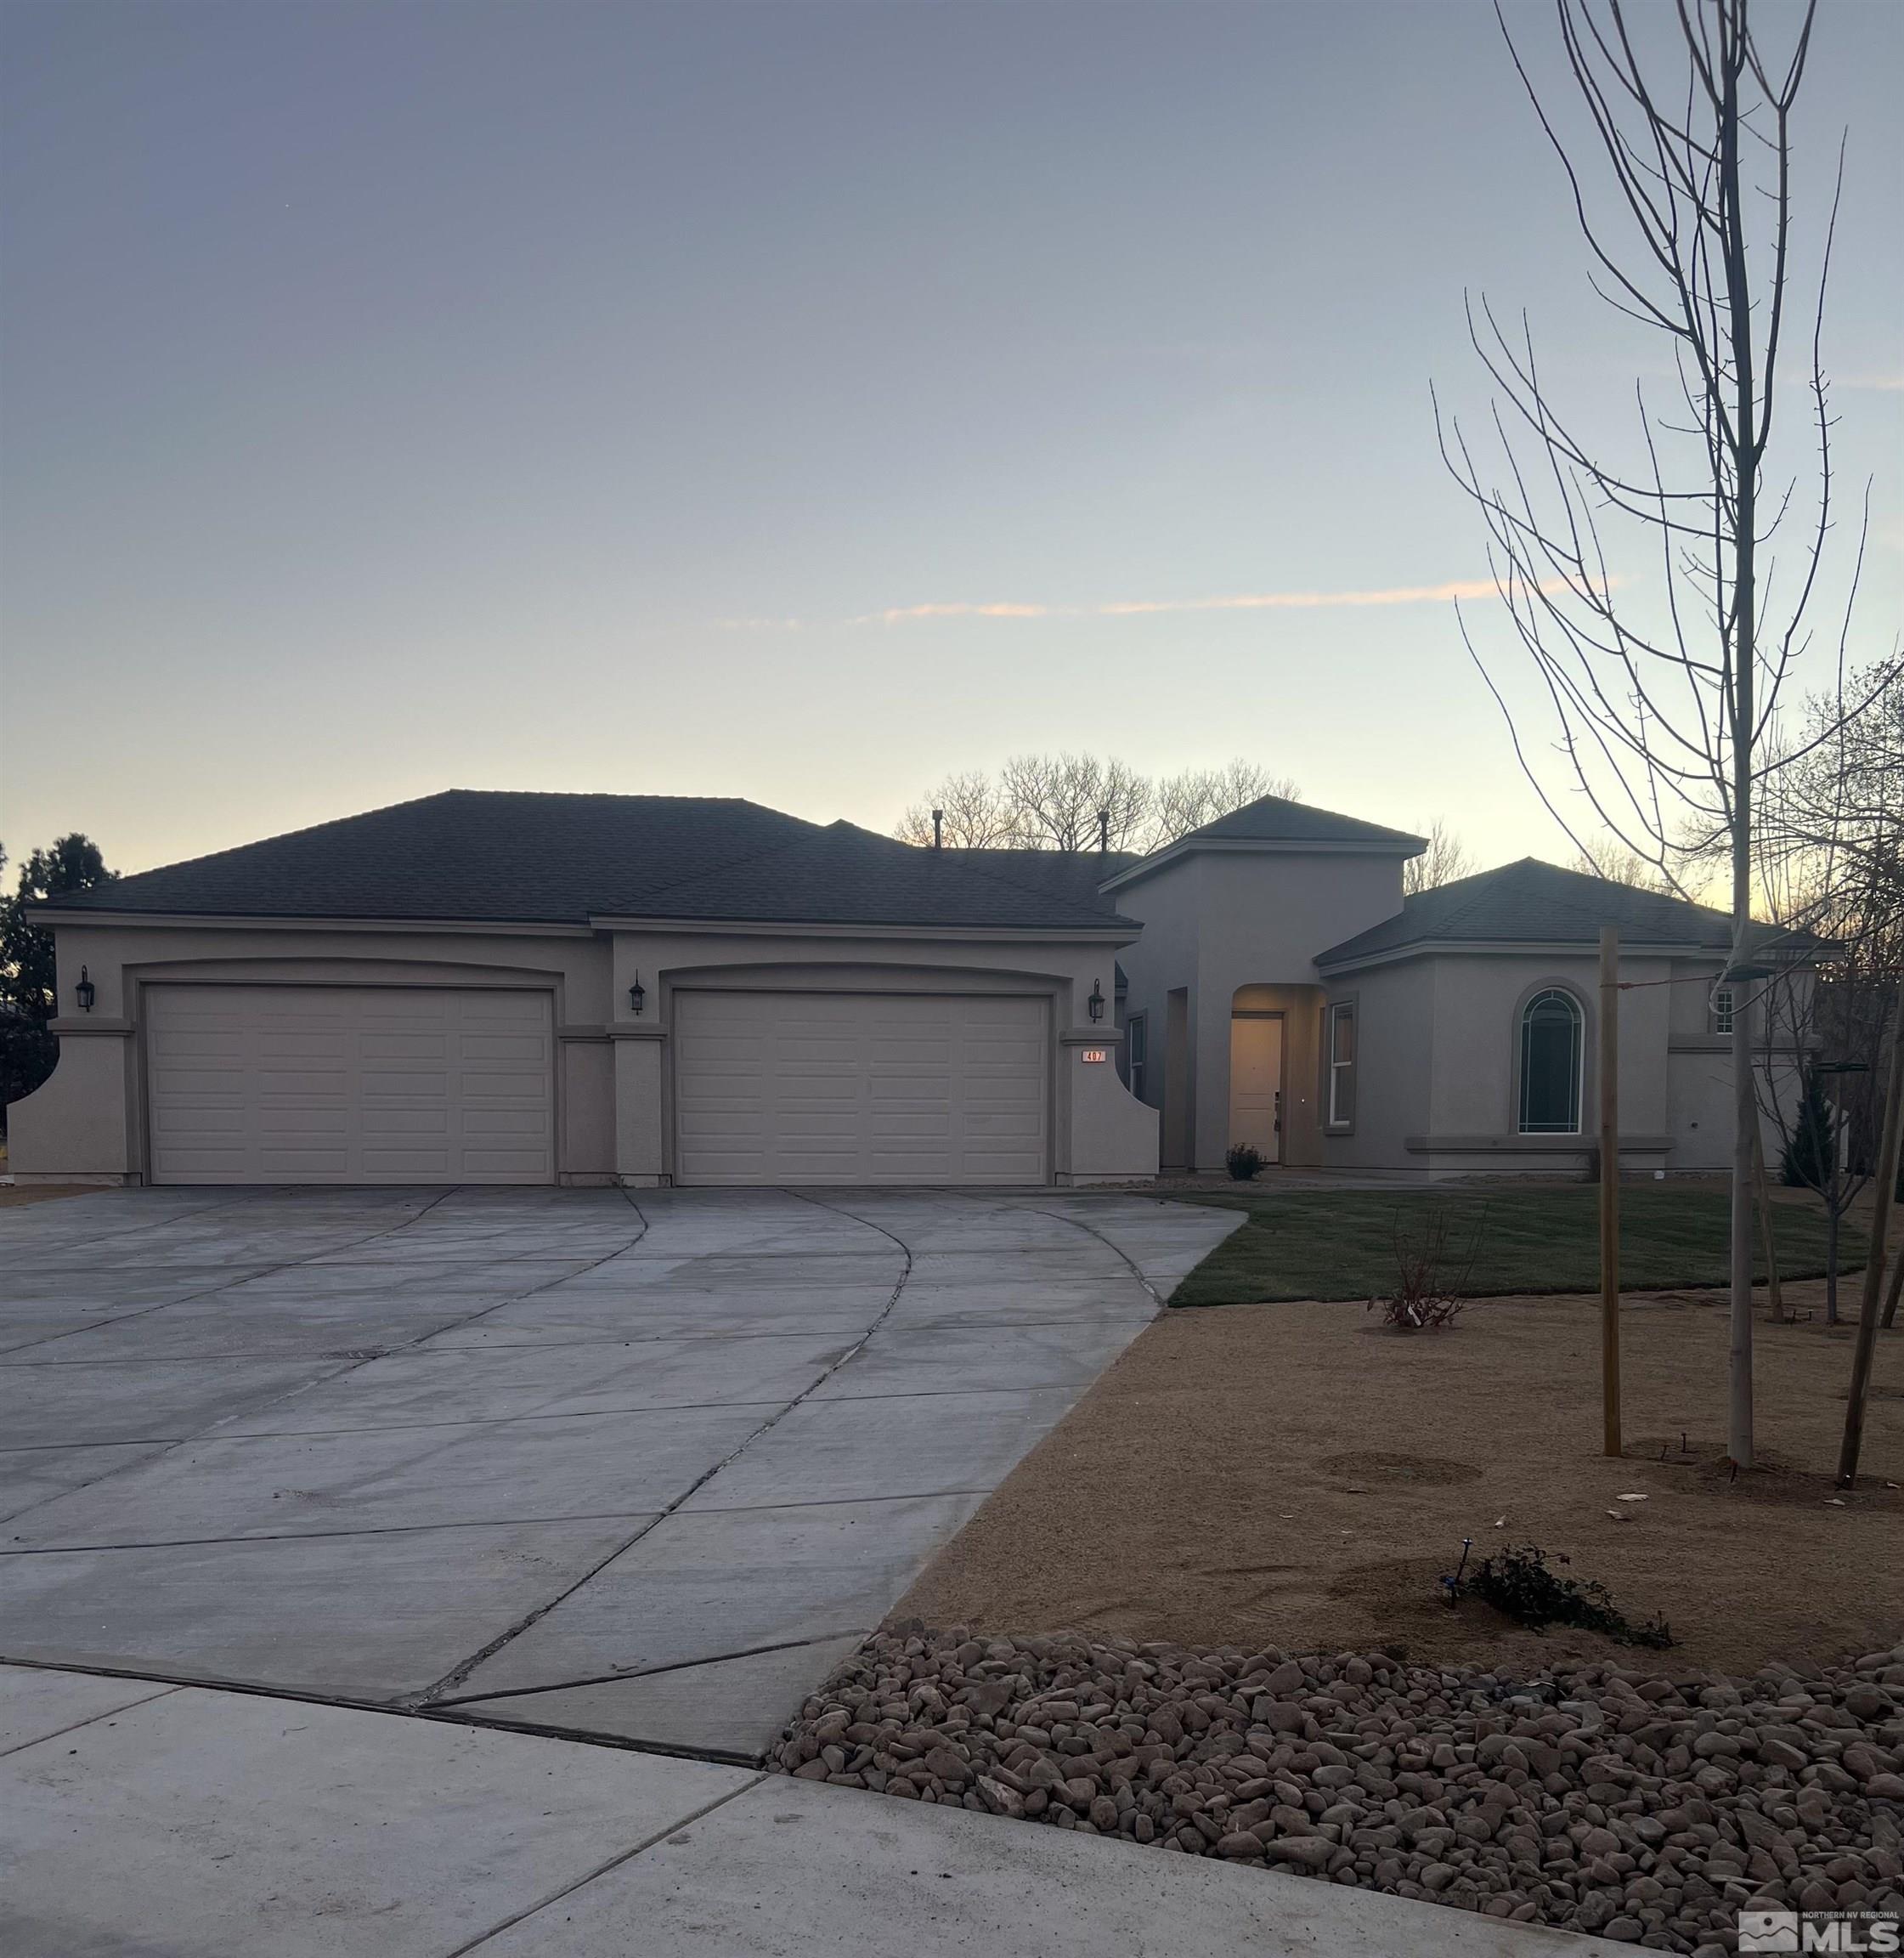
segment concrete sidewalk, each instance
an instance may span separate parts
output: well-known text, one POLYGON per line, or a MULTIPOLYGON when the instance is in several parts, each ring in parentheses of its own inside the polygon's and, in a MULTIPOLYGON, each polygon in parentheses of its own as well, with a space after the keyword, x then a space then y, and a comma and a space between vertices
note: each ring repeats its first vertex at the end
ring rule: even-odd
POLYGON ((1620 1947, 1303 1878, 1246 1870, 1039 1826, 714 1765, 410 1716, 92 1674, 0 1667, 0 1948, 12 1958, 829 1958, 1037 1954, 1039 1958, 1308 1958, 1336 1954, 1417 1958, 1607 1958, 1620 1947))

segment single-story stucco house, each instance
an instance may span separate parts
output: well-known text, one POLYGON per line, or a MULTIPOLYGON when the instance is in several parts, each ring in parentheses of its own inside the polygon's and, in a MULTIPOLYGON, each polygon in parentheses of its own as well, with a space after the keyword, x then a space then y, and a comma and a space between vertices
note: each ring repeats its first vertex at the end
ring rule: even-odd
POLYGON ((1727 1159, 1730 1129, 1723 915, 1528 859, 1405 901, 1401 878, 1421 839, 1283 799, 1264 798, 1148 857, 918 848, 840 823, 822 827, 743 801, 456 790, 130 877, 35 909, 56 936, 60 1061, 48 1083, 8 1110, 11 1166, 21 1180, 159 1183, 398 1183, 1082 1185, 1220 1167, 1237 1142, 1289 1164, 1449 1174, 1580 1169, 1590 1143, 1597 931, 1611 918, 1623 932, 1622 1157, 1631 1169, 1710 1170, 1727 1159))

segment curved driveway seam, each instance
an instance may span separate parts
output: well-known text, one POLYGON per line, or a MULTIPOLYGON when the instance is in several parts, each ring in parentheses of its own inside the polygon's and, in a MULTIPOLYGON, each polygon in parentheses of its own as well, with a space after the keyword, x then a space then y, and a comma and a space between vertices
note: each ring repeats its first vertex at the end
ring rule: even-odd
POLYGON ((242 1278, 229 1278, 198 1292, 105 1318, 8 1350, 8 1357, 96 1330, 104 1326, 116 1326, 177 1305, 197 1303, 241 1285, 314 1263, 340 1248, 351 1248, 398 1234, 431 1212, 456 1191, 452 1186, 399 1223, 350 1241, 347 1246, 326 1246, 324 1250, 256 1270, 247 1270, 242 1278))
POLYGON ((1165 1309, 1166 1304, 1143 1270, 1121 1246, 1092 1225, 1039 1205, 1025 1206, 1086 1233, 1107 1247, 1123 1262, 1160 1312, 1165 1309))
POLYGON ((823 1369, 811 1383, 679 1493, 662 1511, 651 1516, 637 1531, 557 1594, 532 1611, 418 1695, 406 1696, 398 1703, 424 1710, 471 1678, 478 1667, 494 1656, 578 1591, 664 1521, 678 1513, 694 1495, 805 1401, 862 1349, 896 1304, 912 1270, 912 1251, 896 1234, 842 1208, 793 1191, 781 1191, 876 1231, 899 1248, 905 1262, 888 1301, 853 1346, 823 1369))
MULTIPOLYGON (((324 1253, 319 1253, 308 1257, 291 1259, 258 1273, 248 1273, 245 1280, 232 1280, 178 1300, 172 1300, 133 1312, 97 1321, 98 1325, 116 1325, 180 1304, 192 1304, 232 1288, 235 1285, 312 1263, 324 1253)), ((146 1456, 135 1462, 122 1463, 104 1470, 99 1474, 37 1499, 19 1510, 8 1512, 0 1521, 10 1523, 29 1514, 36 1508, 96 1485, 116 1475, 146 1467, 158 1457, 146 1456)), ((427 1214, 455 1191, 452 1186, 401 1223, 387 1230, 370 1233, 353 1242, 368 1242, 376 1239, 396 1235, 427 1214)), ((12 1350, 22 1351, 37 1350, 41 1345, 53 1344, 82 1332, 91 1332, 94 1327, 71 1328, 65 1333, 53 1335, 48 1340, 29 1343, 29 1346, 12 1350)))
POLYGON ((621 1684, 753 1657, 833 1643, 843 1638, 864 1638, 867 1627, 849 1627, 811 1636, 782 1640, 646 1667, 562 1679, 551 1684, 500 1689, 439 1700, 432 1704, 432 1712, 513 1698, 534 1696, 597 1684, 621 1684))
MULTIPOLYGON (((394 1354, 422 1350, 429 1341, 448 1333, 461 1331, 494 1311, 517 1304, 578 1274, 563 1273, 559 1278, 551 1279, 505 1299, 494 1301, 476 1311, 436 1327, 412 1339, 403 1341, 310 1380, 305 1381, 259 1404, 259 1409, 248 1410, 244 1413, 228 1416, 182 1440, 162 1446, 159 1454, 143 1457, 138 1461, 122 1463, 104 1471, 99 1474, 37 1499, 21 1509, 6 1514, 0 1521, 9 1524, 30 1514, 34 1509, 91 1487, 116 1475, 148 1468, 173 1450, 219 1439, 218 1429, 233 1421, 246 1418, 260 1409, 266 1409, 345 1378, 352 1372, 394 1354)), ((313 1262, 328 1253, 319 1253, 308 1258, 292 1259, 263 1272, 247 1275, 247 1278, 208 1288, 206 1293, 145 1310, 149 1311, 165 1310, 171 1305, 195 1303, 198 1299, 212 1297, 239 1284, 253 1282, 257 1277, 274 1276, 278 1271, 291 1270, 313 1262)), ((460 1191, 470 1186, 449 1186, 402 1224, 383 1231, 372 1233, 362 1239, 353 1240, 350 1247, 395 1236, 418 1222, 460 1191)), ((647 1220, 636 1205, 636 1215, 641 1221, 641 1230, 628 1242, 583 1266, 583 1271, 592 1270, 630 1249, 647 1233, 647 1220)), ((434 1451, 427 1451, 415 1461, 427 1461, 434 1451)), ((142 1446, 136 1442, 127 1444, 112 1444, 108 1446, 142 1446)), ((224 1439, 237 1440, 250 1437, 230 1436, 224 1439)), ((136 1317, 143 1315, 133 1314, 123 1317, 136 1317)), ((123 1320, 115 1320, 110 1323, 121 1323, 123 1320)), ((55 1337, 71 1337, 68 1334, 55 1337)))

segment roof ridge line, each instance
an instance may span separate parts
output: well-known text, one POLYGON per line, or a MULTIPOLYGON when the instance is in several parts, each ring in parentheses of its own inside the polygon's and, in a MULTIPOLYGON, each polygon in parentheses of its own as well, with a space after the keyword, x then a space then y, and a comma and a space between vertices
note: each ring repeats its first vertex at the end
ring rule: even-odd
MULTIPOLYGON (((1049 893, 1032 891, 1029 886, 1018 884, 1015 880, 993 874, 991 870, 962 864, 953 866, 963 874, 979 878, 988 883, 1025 895, 1048 897, 1049 893)), ((943 856, 947 853, 942 851, 924 851, 923 846, 901 844, 901 847, 920 849, 922 854, 943 856)), ((1085 914, 1085 908, 1066 897, 1064 901, 1067 907, 1085 914)), ((1091 914, 1108 922, 1121 916, 1121 913, 1113 912, 1107 914, 1091 914)), ((1058 856, 1083 852, 1051 852, 1058 856)), ((1027 851, 1027 855, 1038 853, 1027 851)))
POLYGON ((471 792, 452 789, 440 789, 371 809, 322 819, 268 836, 206 852, 194 857, 155 865, 142 870, 120 873, 111 881, 115 884, 126 884, 138 879, 192 868, 265 846, 288 841, 323 830, 442 800, 451 795, 471 792))
MULTIPOLYGON (((751 846, 718 863, 706 863, 666 881, 649 887, 645 893, 647 897, 659 897, 684 886, 723 874, 749 862, 766 862, 793 850, 807 846, 826 833, 828 826, 813 823, 810 819, 786 815, 786 812, 769 812, 804 826, 811 834, 789 838, 766 849, 751 846)), ((617 915, 617 910, 612 906, 591 906, 590 915, 617 915)), ((732 800, 745 802, 744 797, 732 800)))

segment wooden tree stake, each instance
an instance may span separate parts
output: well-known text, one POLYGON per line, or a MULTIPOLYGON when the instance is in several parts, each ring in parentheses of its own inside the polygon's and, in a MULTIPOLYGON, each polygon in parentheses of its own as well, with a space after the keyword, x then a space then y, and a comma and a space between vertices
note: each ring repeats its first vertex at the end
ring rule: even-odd
POLYGON ((1758 1123, 1754 1120, 1752 1134, 1755 1198, 1759 1216, 1761 1247, 1766 1265, 1770 1316, 1774 1324, 1784 1322, 1781 1282, 1778 1270, 1774 1224, 1762 1136, 1758 1123))
POLYGON ((1602 1360, 1605 1456, 1618 1457, 1622 1452, 1622 1435, 1619 1322, 1619 1152, 1618 1090, 1619 934, 1617 925, 1605 925, 1601 929, 1599 954, 1600 1004, 1598 1053, 1600 1191, 1599 1215, 1602 1287, 1602 1360))

